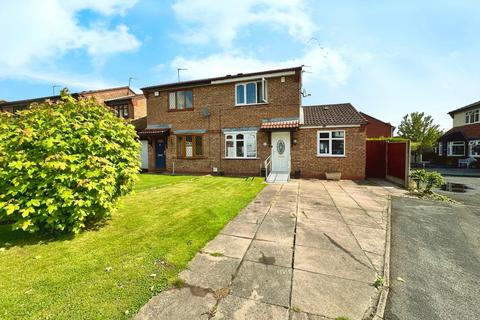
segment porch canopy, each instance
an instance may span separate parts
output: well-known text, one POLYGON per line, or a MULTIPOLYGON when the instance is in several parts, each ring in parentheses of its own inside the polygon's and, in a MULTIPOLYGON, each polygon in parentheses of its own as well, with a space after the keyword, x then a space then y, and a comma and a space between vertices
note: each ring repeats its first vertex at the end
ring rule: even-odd
POLYGON ((297 118, 276 118, 272 119, 263 119, 262 122, 260 129, 266 131, 282 130, 283 131, 294 131, 298 129, 299 127, 299 119, 297 118))
POLYGON ((147 138, 162 137, 170 133, 170 126, 156 125, 149 125, 144 129, 138 130, 137 133, 140 138, 147 138))

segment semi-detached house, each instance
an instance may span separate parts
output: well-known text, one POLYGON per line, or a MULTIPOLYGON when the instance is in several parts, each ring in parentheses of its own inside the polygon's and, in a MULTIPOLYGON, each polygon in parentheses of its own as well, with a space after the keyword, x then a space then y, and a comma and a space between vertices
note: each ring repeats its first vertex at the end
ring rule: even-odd
POLYGON ((315 106, 302 106, 302 67, 291 68, 249 73, 159 85, 142 88, 147 104, 147 125, 139 134, 142 144, 142 167, 151 171, 163 171, 181 173, 206 173, 232 175, 259 175, 267 169, 271 181, 286 179, 291 175, 303 177, 324 177, 326 172, 341 172, 343 178, 364 179, 365 172, 366 119, 350 104, 339 104, 315 106))

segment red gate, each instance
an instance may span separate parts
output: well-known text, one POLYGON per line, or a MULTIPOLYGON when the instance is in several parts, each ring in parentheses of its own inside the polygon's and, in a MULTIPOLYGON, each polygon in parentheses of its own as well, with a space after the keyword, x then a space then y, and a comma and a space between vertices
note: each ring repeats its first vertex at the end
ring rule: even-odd
POLYGON ((367 178, 380 178, 385 179, 408 186, 409 174, 409 169, 410 145, 409 141, 401 142, 396 142, 384 140, 367 140, 366 149, 366 174, 367 178))

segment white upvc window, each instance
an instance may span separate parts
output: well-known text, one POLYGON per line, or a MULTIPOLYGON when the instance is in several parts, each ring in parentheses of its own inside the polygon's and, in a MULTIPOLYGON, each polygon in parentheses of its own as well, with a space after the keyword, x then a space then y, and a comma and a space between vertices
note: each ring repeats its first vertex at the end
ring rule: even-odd
POLYGON ((334 156, 341 157, 345 156, 345 130, 335 130, 333 131, 317 131, 317 156, 334 156))
POLYGON ((474 157, 480 157, 480 140, 471 140, 473 141, 469 141, 469 156, 474 157))
POLYGON ((437 152, 438 150, 438 155, 441 156, 443 155, 443 142, 439 142, 438 144, 438 148, 437 152))
POLYGON ((473 123, 480 122, 480 109, 475 110, 469 111, 465 113, 465 123, 473 123))
POLYGON ((447 155, 450 156, 465 156, 465 142, 463 141, 449 141, 447 144, 447 155))
POLYGON ((235 132, 231 132, 225 133, 225 158, 236 159, 253 158, 257 157, 257 131, 249 131, 243 132, 237 131, 235 132))
POLYGON ((265 78, 255 81, 236 84, 235 89, 235 104, 238 106, 259 104, 268 102, 268 87, 267 82, 265 78))

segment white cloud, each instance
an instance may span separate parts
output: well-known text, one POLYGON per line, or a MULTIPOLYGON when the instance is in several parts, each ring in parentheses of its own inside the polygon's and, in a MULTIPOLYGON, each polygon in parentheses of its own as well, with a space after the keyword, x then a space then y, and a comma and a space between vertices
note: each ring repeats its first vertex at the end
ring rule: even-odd
POLYGON ((285 28, 294 39, 305 42, 311 38, 316 28, 309 15, 304 0, 254 0, 232 1, 204 0, 178 0, 172 7, 178 19, 188 25, 187 31, 178 38, 184 42, 202 44, 214 40, 224 47, 229 47, 233 41, 244 28, 252 24, 267 24, 274 29, 285 28))
POLYGON ((179 67, 189 69, 182 72, 182 79, 194 79, 249 72, 305 65, 305 72, 303 78, 306 86, 318 86, 321 81, 324 85, 335 86, 342 84, 348 79, 350 73, 350 69, 345 60, 340 54, 327 48, 322 48, 318 46, 308 46, 298 58, 287 59, 282 61, 276 61, 262 60, 251 56, 247 56, 243 53, 230 51, 211 55, 201 58, 188 58, 181 56, 176 57, 170 64, 170 68, 172 76, 169 80, 173 80, 174 71, 179 67))
POLYGON ((74 0, 70 1, 52 0, 26 0, 22 1, 14 0, 2 1, 2 9, 0 13, 0 42, 2 46, 0 53, 0 77, 13 77, 42 78, 40 70, 47 74, 53 74, 52 70, 56 70, 55 61, 73 50, 85 50, 93 59, 103 59, 111 54, 132 50, 140 47, 140 42, 131 34, 126 26, 121 24, 109 28, 102 20, 115 15, 122 15, 135 4, 137 0, 130 0, 126 1, 116 0, 95 1, 91 0, 74 0), (88 26, 81 25, 76 15, 84 10, 93 11, 100 15, 99 21, 88 26))

